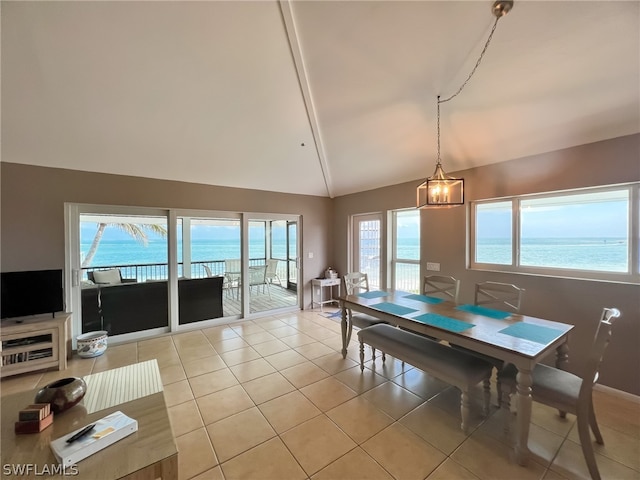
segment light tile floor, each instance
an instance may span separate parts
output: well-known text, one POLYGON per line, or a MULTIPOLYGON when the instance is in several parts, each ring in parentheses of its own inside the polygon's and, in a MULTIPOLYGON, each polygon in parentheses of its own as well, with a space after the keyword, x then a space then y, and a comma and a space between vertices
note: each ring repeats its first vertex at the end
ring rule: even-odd
MULTIPOLYGON (((103 356, 92 359, 73 358, 65 372, 52 371, 6 378, 0 384, 2 395, 41 386, 63 376, 80 376, 154 358, 158 360, 179 455, 179 479, 273 479, 277 480, 382 479, 548 479, 589 479, 572 415, 562 420, 553 409, 534 403, 529 444, 533 457, 526 468, 514 463, 509 440, 503 435, 503 414, 494 407, 489 418, 482 418, 478 403, 474 405, 471 434, 465 436, 460 429, 458 390, 388 356, 384 365, 379 357, 372 363, 369 348, 365 372, 360 373, 356 341, 351 343, 347 359, 341 359, 340 325, 324 313, 313 310, 175 334, 142 341, 110 346, 103 356)), ((606 445, 595 445, 597 461, 603 479, 640 479, 640 403, 595 391, 596 412, 606 445)))

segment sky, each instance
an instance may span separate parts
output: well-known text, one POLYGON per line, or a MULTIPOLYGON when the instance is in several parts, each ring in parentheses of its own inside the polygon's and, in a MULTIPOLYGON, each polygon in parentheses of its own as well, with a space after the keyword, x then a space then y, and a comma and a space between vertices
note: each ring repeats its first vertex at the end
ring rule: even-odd
MULTIPOLYGON (((540 206, 522 211, 521 225, 523 238, 531 238, 628 237, 628 201, 612 201, 610 202, 579 204, 563 206, 540 206)), ((490 210, 478 213, 477 238, 509 238, 511 234, 511 211, 490 210)), ((239 226, 216 226, 194 225, 192 229, 192 240, 201 240, 215 238, 223 240, 239 240, 239 226)), ((401 238, 419 238, 419 211, 415 210, 398 216, 398 233, 401 238)), ((129 235, 115 227, 107 227, 102 240, 107 241, 131 240, 129 235)), ((81 242, 86 243, 91 242, 97 229, 97 223, 81 222, 81 242)), ((276 228, 273 233, 276 240, 283 239, 286 233, 285 228, 276 228)), ((261 228, 252 227, 251 236, 261 236, 261 228)), ((150 241, 162 238, 150 231, 149 236, 150 241)))
MULTIPOLYGON (((239 240, 239 226, 216 226, 192 225, 192 240, 204 240, 214 238, 224 240, 239 240)), ((116 241, 131 240, 131 237, 125 232, 114 226, 107 226, 101 241, 116 241)), ((93 239, 97 230, 98 224, 94 222, 81 222, 80 235, 81 233, 81 243, 90 243, 93 239)), ((286 232, 284 228, 277 228, 273 230, 273 236, 274 240, 285 239, 286 232)), ((263 230, 258 227, 250 227, 250 236, 260 236, 263 230)), ((152 232, 148 232, 148 237, 150 241, 162 239, 159 235, 152 232)))
MULTIPOLYGON (((559 207, 538 207, 534 209, 522 211, 521 226, 523 238, 569 238, 592 237, 598 238, 607 237, 628 237, 628 202, 609 202, 574 205, 559 207)), ((511 211, 490 211, 478 214, 477 238, 507 238, 511 236, 511 211)))

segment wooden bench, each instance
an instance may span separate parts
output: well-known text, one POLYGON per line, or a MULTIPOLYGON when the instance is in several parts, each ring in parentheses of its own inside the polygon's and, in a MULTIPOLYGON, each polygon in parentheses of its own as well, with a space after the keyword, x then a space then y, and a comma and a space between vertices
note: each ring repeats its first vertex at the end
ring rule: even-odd
POLYGON ((468 433, 468 420, 470 409, 469 391, 478 383, 483 382, 484 390, 484 414, 488 415, 490 396, 490 378, 493 365, 472 355, 456 350, 425 337, 385 324, 378 324, 359 330, 357 334, 360 342, 360 369, 364 371, 364 343, 370 345, 373 350, 373 356, 375 360, 375 347, 384 352, 382 356, 385 361, 385 353, 412 365, 457 388, 461 391, 461 427, 464 432, 468 433))

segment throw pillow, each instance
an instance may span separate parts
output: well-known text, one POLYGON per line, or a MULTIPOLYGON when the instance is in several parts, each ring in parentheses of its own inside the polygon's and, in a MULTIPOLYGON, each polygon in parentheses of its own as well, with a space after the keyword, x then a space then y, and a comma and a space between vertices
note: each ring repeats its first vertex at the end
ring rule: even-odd
POLYGON ((95 283, 100 284, 121 284, 121 278, 120 273, 118 269, 111 269, 109 270, 94 271, 93 275, 95 283))

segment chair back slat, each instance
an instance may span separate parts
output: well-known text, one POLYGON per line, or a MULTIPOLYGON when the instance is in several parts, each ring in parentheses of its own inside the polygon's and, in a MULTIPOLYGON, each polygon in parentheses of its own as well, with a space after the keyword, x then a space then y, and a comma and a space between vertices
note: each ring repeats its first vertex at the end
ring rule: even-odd
POLYGON ((621 315, 619 310, 615 308, 604 308, 602 315, 595 333, 594 340, 584 372, 582 376, 583 380, 579 395, 581 399, 585 395, 590 395, 594 384, 597 383, 600 368, 604 355, 606 349, 610 341, 613 323, 621 315))
POLYGON ((520 312, 522 300, 525 290, 512 284, 486 281, 475 285, 475 305, 490 306, 498 308, 507 308, 516 313, 520 312))
POLYGON ((457 303, 458 303, 460 284, 460 280, 450 276, 432 275, 424 276, 423 289, 423 295, 435 295, 446 299, 450 299, 457 303))
POLYGON ((343 282, 344 290, 347 295, 352 295, 369 291, 368 276, 366 273, 358 272, 353 272, 343 275, 343 282))

